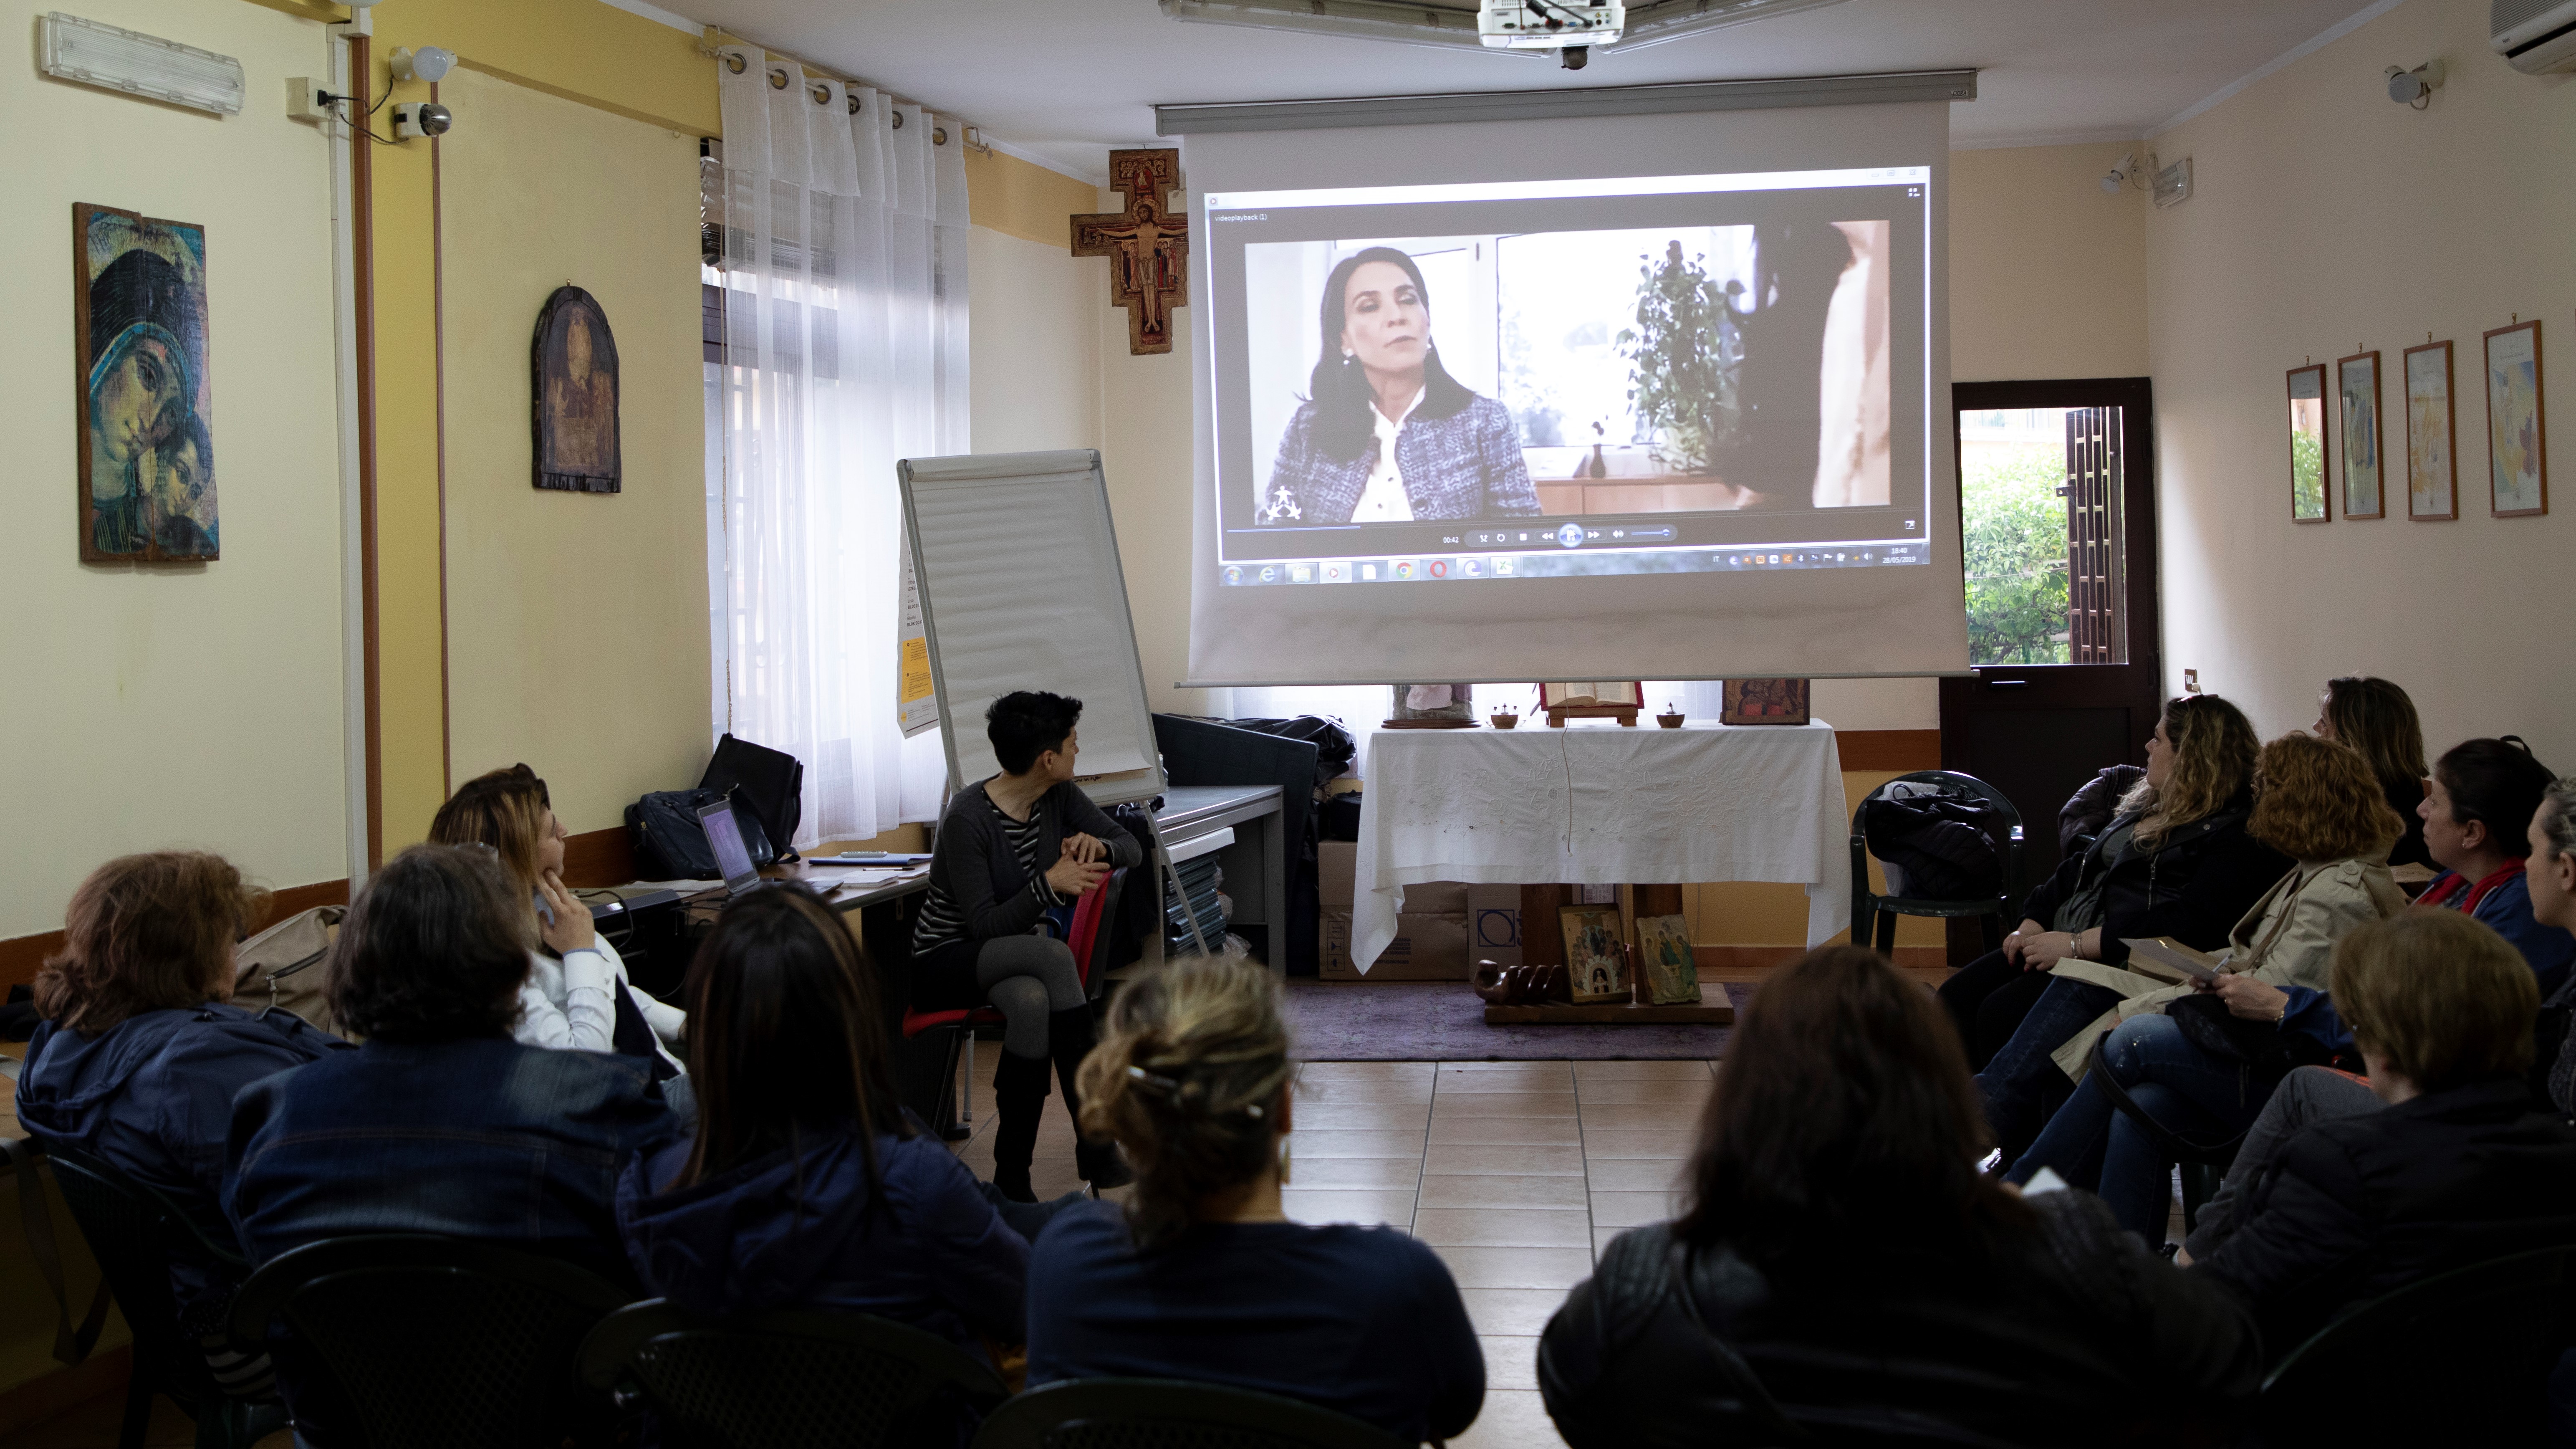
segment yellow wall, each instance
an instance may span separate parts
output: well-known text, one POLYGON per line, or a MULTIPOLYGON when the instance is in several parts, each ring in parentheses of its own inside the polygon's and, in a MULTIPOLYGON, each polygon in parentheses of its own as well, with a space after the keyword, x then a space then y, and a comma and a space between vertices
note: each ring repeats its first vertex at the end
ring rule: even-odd
POLYGON ((475 73, 459 73, 442 85, 442 99, 469 121, 439 143, 445 304, 447 627, 452 771, 456 780, 524 759, 548 777, 558 817, 574 833, 620 825, 624 806, 643 793, 693 783, 710 750, 704 436, 699 292, 697 138, 475 73), (548 296, 567 279, 597 297, 618 343, 623 491, 614 496, 541 491, 531 486, 530 359, 533 325, 548 296))
MULTIPOLYGON (((282 114, 283 78, 320 68, 322 26, 253 5, 101 0, 77 7, 81 16, 238 57, 254 103, 227 118, 41 77, 25 51, 0 79, 10 225, 0 232, 0 310, 11 344, 0 352, 0 434, 9 440, 0 496, 0 819, 0 939, 59 929, 71 890, 91 867, 116 854, 185 843, 221 851, 269 885, 325 882, 345 875, 338 478, 326 144, 282 114), (85 201, 206 227, 211 409, 223 558, 203 565, 82 565, 78 560, 71 207, 85 201)), ((0 0, 0 29, 29 45, 50 0, 0 0)))
POLYGON ((2147 148, 2142 142, 1958 151, 1950 153, 1951 363, 1953 381, 2142 376, 2149 369, 2144 276, 2148 196, 2134 189, 2106 195, 2098 183, 2124 151, 2135 150, 2143 162, 2147 148))
POLYGON ((2416 0, 2306 57, 2152 142, 2165 159, 2193 158, 2195 196, 2148 218, 2148 296, 2157 394, 2167 684, 2196 667, 2204 687, 2238 699, 2266 735, 2309 723, 2321 681, 2344 671, 2385 674, 2411 691, 2435 751, 2472 735, 2518 732, 2555 768, 2576 768, 2576 658, 2564 596, 2576 501, 2576 332, 2569 331, 2576 290, 2566 244, 2576 232, 2576 195, 2562 182, 2576 156, 2576 89, 2565 76, 2523 77, 2489 52, 2482 0, 2416 0), (2381 351, 2393 517, 2334 522, 2303 526, 2289 522, 2284 370, 2368 349, 2381 351), (2545 518, 2490 517, 2480 335, 2516 315, 2543 320, 2543 364, 2558 497, 2545 518), (2460 519, 2412 523, 2404 516, 2402 350, 2429 338, 2454 340, 2460 519), (2384 66, 2445 58, 2449 80, 2421 113, 2385 98, 2384 66))

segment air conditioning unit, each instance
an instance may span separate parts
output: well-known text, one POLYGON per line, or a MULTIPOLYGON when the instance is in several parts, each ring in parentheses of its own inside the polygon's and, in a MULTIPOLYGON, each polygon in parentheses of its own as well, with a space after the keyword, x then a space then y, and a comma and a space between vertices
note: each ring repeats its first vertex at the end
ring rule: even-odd
POLYGON ((2490 0, 2491 48, 2523 73, 2540 74, 2576 70, 2576 0, 2490 0))

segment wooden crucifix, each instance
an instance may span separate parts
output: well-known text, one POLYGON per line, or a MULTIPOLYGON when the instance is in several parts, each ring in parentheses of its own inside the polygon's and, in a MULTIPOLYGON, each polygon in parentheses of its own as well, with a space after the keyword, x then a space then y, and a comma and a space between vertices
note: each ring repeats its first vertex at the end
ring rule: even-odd
POLYGON ((1071 254, 1076 257, 1106 256, 1111 260, 1112 303, 1129 310, 1131 355, 1168 354, 1173 347, 1173 310, 1186 302, 1188 241, 1186 212, 1167 206, 1167 194, 1181 188, 1177 149, 1118 149, 1110 152, 1111 188, 1128 198, 1122 213, 1078 214, 1071 217, 1071 254))

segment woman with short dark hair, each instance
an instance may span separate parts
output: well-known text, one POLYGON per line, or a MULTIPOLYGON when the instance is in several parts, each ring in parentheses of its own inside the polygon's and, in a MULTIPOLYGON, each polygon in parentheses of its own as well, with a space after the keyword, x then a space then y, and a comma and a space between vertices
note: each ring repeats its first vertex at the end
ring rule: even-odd
POLYGON ((2576 963, 2576 934, 2534 920, 2528 879, 2529 826, 2554 778, 2518 737, 2470 739, 2449 750, 2435 763, 2428 792, 2418 808, 2429 853, 2443 870, 2416 900, 2419 906, 2462 911, 2489 926, 2517 948, 2534 971, 2542 996, 2548 997, 2570 978, 2571 963, 2576 963))
POLYGON ((1926 991, 1866 948, 1818 949, 1772 974, 1739 1021, 1702 1119, 1679 1219, 1619 1234, 1547 1327, 1539 1351, 1539 1385, 1559 1430, 1575 1449, 1679 1449, 1726 1441, 1711 1418, 1759 1428, 1744 1402, 1762 1393, 1810 1426, 1907 1427, 1920 1437, 1987 1443, 2157 1442, 2151 1435, 2226 1417, 2259 1383, 2260 1345, 2241 1307, 2156 1260, 2087 1194, 2065 1190, 2029 1196, 1980 1176, 1974 1164, 1989 1140, 1956 1036, 1926 991))

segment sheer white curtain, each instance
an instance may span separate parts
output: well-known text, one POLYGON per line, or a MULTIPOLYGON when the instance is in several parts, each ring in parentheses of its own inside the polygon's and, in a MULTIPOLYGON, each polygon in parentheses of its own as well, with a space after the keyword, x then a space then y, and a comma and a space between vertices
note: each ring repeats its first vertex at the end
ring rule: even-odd
POLYGON ((945 768, 936 731, 903 740, 895 719, 901 511, 895 460, 968 452, 966 202, 961 126, 867 89, 847 87, 741 46, 725 46, 717 59, 724 130, 723 197, 726 352, 716 387, 722 434, 721 607, 715 643, 727 672, 722 725, 741 738, 793 753, 806 764, 800 845, 874 835, 903 821, 935 818, 945 768))

